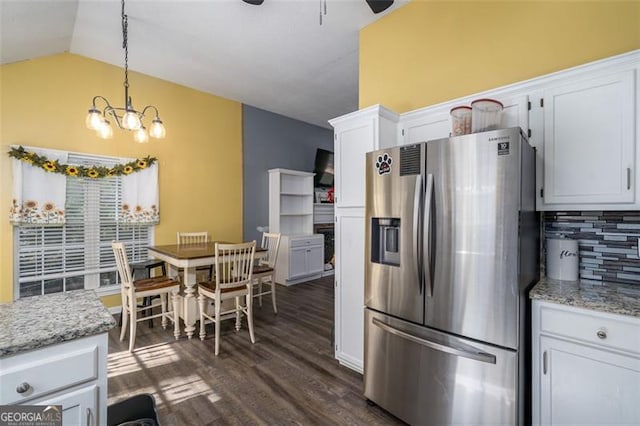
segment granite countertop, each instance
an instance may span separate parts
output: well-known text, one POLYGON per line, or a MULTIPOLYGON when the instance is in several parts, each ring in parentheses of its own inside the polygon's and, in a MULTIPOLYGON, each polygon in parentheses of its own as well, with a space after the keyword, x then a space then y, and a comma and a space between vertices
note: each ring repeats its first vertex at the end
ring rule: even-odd
POLYGON ((115 320, 102 303, 96 293, 92 290, 75 290, 75 291, 23 298, 11 303, 0 304, 0 357, 8 356, 62 342, 93 335, 108 331, 116 325, 115 320))
POLYGON ((554 280, 542 276, 540 280, 529 293, 530 298, 566 305, 590 309, 602 312, 640 317, 640 285, 632 285, 582 280, 573 282, 554 280))

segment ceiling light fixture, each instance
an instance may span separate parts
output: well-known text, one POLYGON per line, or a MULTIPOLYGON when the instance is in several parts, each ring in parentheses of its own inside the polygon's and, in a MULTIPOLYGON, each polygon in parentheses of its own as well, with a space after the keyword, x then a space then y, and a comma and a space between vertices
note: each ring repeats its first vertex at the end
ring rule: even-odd
POLYGON ((122 0, 122 10, 121 14, 122 22, 123 47, 125 54, 125 79, 123 84, 125 92, 125 107, 113 107, 105 97, 99 95, 94 97, 92 103, 92 107, 88 112, 85 122, 88 129, 95 130, 99 137, 106 139, 113 137, 113 130, 107 117, 112 118, 120 129, 134 131, 134 141, 141 143, 145 143, 149 141, 149 136, 160 139, 166 137, 166 132, 163 123, 160 119, 158 111, 156 107, 152 105, 148 105, 140 112, 134 109, 131 98, 128 93, 129 86, 128 77, 128 15, 125 14, 125 1, 122 0), (143 120, 148 109, 152 109, 155 113, 155 117, 152 121, 148 133, 144 125, 143 120), (96 102, 98 99, 102 100, 106 105, 102 111, 96 107, 96 102))

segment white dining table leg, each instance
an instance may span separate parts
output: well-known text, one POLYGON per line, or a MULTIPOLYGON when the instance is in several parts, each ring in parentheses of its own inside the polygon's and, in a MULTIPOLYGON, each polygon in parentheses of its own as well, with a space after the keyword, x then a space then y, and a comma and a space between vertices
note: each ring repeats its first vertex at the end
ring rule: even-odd
POLYGON ((197 320, 197 301, 195 292, 196 292, 196 267, 190 267, 188 268, 184 268, 184 278, 183 282, 185 285, 185 294, 183 304, 183 318, 185 325, 185 333, 190 340, 193 336, 195 331, 195 324, 197 320))

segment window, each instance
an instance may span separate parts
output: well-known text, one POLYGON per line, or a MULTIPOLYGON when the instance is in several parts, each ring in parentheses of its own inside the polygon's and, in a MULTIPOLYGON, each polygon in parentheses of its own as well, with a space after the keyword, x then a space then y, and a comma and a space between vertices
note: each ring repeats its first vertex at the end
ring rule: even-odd
MULTIPOLYGON (((112 239, 125 242, 130 262, 147 259, 146 247, 152 244, 153 225, 133 225, 116 221, 122 195, 122 181, 120 177, 99 179, 81 178, 67 178, 66 224, 62 226, 21 226, 15 228, 15 257, 16 295, 23 297, 85 288, 100 289, 119 284, 111 243, 112 239)), ((113 166, 131 160, 119 158, 73 154, 69 153, 68 164, 113 166)))

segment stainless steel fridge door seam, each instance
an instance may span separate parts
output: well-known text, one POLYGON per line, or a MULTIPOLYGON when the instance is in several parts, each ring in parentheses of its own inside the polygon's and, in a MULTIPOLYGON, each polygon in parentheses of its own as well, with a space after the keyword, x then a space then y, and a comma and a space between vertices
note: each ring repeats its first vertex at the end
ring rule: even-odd
POLYGON ((414 252, 416 263, 416 270, 418 278, 418 281, 419 292, 421 296, 423 292, 423 281, 424 267, 421 261, 419 241, 421 241, 422 233, 422 227, 420 221, 420 211, 423 204, 422 200, 423 182, 422 175, 416 175, 416 183, 414 193, 413 227, 413 232, 412 230, 414 252))
POLYGON ((434 278, 433 274, 432 255, 432 216, 433 200, 434 178, 433 174, 426 174, 426 186, 423 216, 423 245, 422 249, 423 279, 425 286, 428 291, 427 296, 432 298, 433 294, 433 282, 434 278))
POLYGON ((435 350, 453 355, 467 358, 486 363, 495 364, 496 362, 496 357, 492 354, 481 351, 475 351, 473 352, 438 343, 415 336, 386 324, 378 319, 373 317, 372 323, 383 330, 390 333, 435 350))

